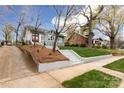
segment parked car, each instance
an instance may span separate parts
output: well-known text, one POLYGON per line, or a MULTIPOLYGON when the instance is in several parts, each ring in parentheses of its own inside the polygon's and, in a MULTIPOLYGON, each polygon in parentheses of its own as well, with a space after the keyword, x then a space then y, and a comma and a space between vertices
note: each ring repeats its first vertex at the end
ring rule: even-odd
POLYGON ((2 41, 1 43, 2 47, 4 45, 11 46, 12 44, 12 42, 10 41, 2 41))

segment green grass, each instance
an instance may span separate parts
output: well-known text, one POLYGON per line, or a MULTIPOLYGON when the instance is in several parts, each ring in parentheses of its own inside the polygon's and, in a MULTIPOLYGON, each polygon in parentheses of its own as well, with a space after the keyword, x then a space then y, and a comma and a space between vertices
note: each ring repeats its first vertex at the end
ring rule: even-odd
POLYGON ((104 67, 114 70, 122 72, 124 72, 124 58, 123 58, 121 59, 120 59, 116 61, 115 61, 112 63, 105 65, 104 67))
POLYGON ((83 57, 89 57, 98 56, 110 54, 110 52, 103 50, 92 48, 76 47, 68 46, 62 46, 58 48, 65 50, 63 49, 69 49, 74 51, 78 54, 83 57))
POLYGON ((70 80, 66 81, 65 81, 61 84, 65 87, 70 88, 113 88, 118 87, 121 81, 122 80, 118 78, 104 73, 96 70, 91 70, 93 71, 90 71, 74 78, 70 80))

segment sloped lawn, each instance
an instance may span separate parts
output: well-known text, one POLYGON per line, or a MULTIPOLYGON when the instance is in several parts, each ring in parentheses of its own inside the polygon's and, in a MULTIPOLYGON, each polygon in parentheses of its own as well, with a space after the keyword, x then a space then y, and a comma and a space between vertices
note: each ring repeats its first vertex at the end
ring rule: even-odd
POLYGON ((108 68, 114 70, 119 71, 124 73, 124 58, 118 60, 116 61, 115 61, 112 63, 106 65, 103 67, 108 68))
POLYGON ((101 50, 93 48, 89 48, 79 47, 65 46, 60 46, 59 48, 64 50, 65 49, 73 50, 74 51, 78 54, 83 57, 91 57, 105 55, 110 54, 110 52, 103 50, 101 50))
POLYGON ((104 73, 96 70, 91 70, 93 71, 90 71, 74 78, 70 80, 66 81, 63 82, 62 85, 67 88, 113 88, 118 87, 121 81, 122 80, 118 78, 104 73))

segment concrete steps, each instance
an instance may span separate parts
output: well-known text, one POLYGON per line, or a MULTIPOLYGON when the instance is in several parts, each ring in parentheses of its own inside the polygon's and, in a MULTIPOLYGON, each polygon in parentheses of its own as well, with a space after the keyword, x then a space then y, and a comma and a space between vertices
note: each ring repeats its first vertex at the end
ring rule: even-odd
POLYGON ((72 50, 59 50, 62 54, 68 58, 69 58, 70 61, 74 63, 72 64, 77 64, 79 61, 79 64, 82 60, 82 57, 81 57, 76 53, 72 50))

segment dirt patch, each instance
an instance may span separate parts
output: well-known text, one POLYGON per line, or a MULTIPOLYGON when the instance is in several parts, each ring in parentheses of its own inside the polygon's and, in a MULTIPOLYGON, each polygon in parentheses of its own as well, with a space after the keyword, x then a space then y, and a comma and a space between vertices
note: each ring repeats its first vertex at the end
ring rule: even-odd
POLYGON ((38 63, 48 63, 58 61, 65 61, 70 59, 67 58, 58 51, 54 52, 56 53, 52 52, 52 50, 47 48, 43 46, 37 45, 38 46, 28 45, 22 45, 24 46, 19 46, 19 47, 22 51, 26 53, 26 52, 31 55, 35 62, 38 63))
POLYGON ((25 54, 21 51, 20 50, 20 49, 14 46, 4 46, 0 48, 0 82, 4 82, 8 81, 22 78, 32 76, 40 73, 37 72, 37 66, 34 62, 29 56, 25 54))

